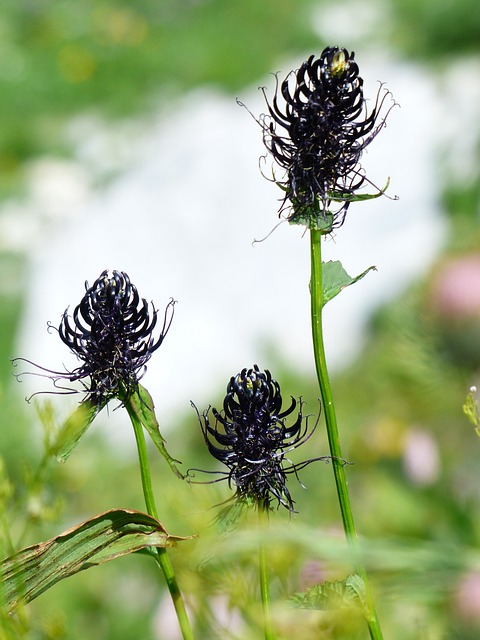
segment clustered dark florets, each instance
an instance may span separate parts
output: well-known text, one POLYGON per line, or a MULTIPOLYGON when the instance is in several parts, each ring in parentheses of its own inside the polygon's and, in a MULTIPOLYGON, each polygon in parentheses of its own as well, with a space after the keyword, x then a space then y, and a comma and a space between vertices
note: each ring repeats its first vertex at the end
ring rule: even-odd
POLYGON ((367 181, 360 163, 362 153, 384 125, 388 112, 380 119, 383 103, 390 92, 379 89, 376 102, 371 112, 367 113, 363 92, 363 82, 352 52, 336 47, 326 47, 317 59, 312 55, 296 72, 292 72, 277 88, 271 105, 263 89, 269 112, 261 121, 264 134, 264 143, 278 165, 286 171, 286 179, 277 181, 285 193, 280 212, 287 210, 287 217, 290 222, 302 224, 328 232, 333 228, 342 224, 349 205, 358 189, 367 181), (279 89, 284 102, 282 107, 279 103, 279 89))
POLYGON ((86 282, 86 293, 79 305, 74 310, 71 320, 68 315, 68 308, 64 313, 59 328, 59 334, 64 343, 76 354, 83 364, 71 374, 71 379, 82 379, 89 375, 90 381, 89 393, 94 403, 113 397, 118 397, 121 391, 128 393, 135 389, 146 364, 155 350, 160 346, 168 329, 165 325, 157 338, 153 338, 153 331, 157 322, 157 310, 153 307, 151 314, 147 301, 140 298, 137 290, 125 272, 113 271, 112 276, 105 270, 90 288, 86 282))
POLYGON ((140 296, 126 273, 114 270, 111 274, 106 269, 91 287, 85 282, 86 293, 70 317, 67 307, 58 328, 59 336, 82 363, 72 371, 62 372, 49 372, 56 385, 61 381, 81 381, 87 393, 86 399, 100 408, 114 397, 124 399, 135 390, 145 370, 145 366, 153 353, 161 344, 170 326, 173 316, 173 300, 167 307, 160 335, 155 338, 153 333, 157 323, 157 310, 140 296))
POLYGON ((213 408, 212 412, 215 418, 215 425, 210 424, 209 409, 199 417, 204 437, 210 453, 230 469, 225 476, 236 488, 236 497, 240 500, 251 501, 262 509, 269 509, 272 497, 289 510, 294 512, 294 502, 286 485, 287 474, 296 472, 312 461, 284 466, 285 455, 309 439, 313 430, 308 430, 308 419, 302 415, 302 406, 301 402, 295 421, 290 427, 285 424, 285 419, 296 411, 297 403, 293 397, 289 407, 282 411, 282 398, 278 382, 273 380, 269 371, 261 372, 255 364, 253 369, 244 369, 236 376, 231 378, 223 404, 223 414, 213 408))

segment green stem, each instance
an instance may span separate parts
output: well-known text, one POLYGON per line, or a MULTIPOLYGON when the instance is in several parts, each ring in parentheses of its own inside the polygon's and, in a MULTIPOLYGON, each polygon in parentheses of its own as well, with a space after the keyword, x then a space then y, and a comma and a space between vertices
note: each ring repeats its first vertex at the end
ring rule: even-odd
POLYGON ((260 583, 261 595, 263 610, 263 616, 265 640, 274 640, 275 637, 272 625, 270 606, 270 600, 269 577, 267 555, 266 546, 263 537, 266 525, 268 525, 268 513, 259 505, 259 520, 262 531, 261 530, 262 539, 259 545, 259 561, 260 583))
MULTIPOLYGON (((133 426, 135 435, 139 458, 142 486, 147 510, 148 514, 152 516, 158 520, 158 513, 155 502, 154 496, 146 443, 143 431, 143 426, 129 400, 125 400, 125 405, 133 426)), ((151 549, 157 563, 163 572, 176 612, 182 634, 184 640, 193 640, 193 636, 190 625, 183 598, 175 576, 174 570, 166 549, 156 547, 151 549)))
POLYGON ((361 561, 358 546, 358 538, 354 522, 339 437, 336 415, 326 361, 323 336, 322 313, 324 302, 322 282, 321 232, 317 230, 311 230, 310 234, 311 246, 311 284, 310 282, 312 331, 316 371, 322 398, 328 438, 338 498, 344 529, 353 559, 355 572, 363 579, 366 591, 366 614, 371 640, 381 640, 383 637, 372 596, 366 571, 361 561))

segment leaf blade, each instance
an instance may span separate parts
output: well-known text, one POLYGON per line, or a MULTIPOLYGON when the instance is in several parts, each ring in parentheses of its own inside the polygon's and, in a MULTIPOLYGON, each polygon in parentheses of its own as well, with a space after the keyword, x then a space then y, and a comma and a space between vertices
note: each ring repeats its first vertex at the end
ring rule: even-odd
POLYGON ((53 444, 52 450, 58 462, 64 463, 68 458, 82 437, 86 432, 101 409, 102 408, 92 404, 86 399, 76 408, 64 422, 60 428, 53 444))
POLYGON ((161 434, 159 424, 155 413, 153 400, 147 389, 139 384, 137 391, 129 396, 125 401, 125 405, 129 413, 133 412, 134 416, 138 419, 148 433, 158 450, 165 459, 176 476, 181 479, 185 478, 176 465, 181 462, 173 458, 168 452, 165 446, 165 440, 161 434))
POLYGON ((151 547, 169 547, 175 545, 177 541, 189 539, 170 535, 159 521, 147 514, 138 511, 122 509, 114 509, 98 515, 74 527, 47 541, 30 546, 5 559, 0 565, 0 573, 3 585, 3 603, 12 613, 19 605, 30 602, 58 582, 79 572, 131 553, 151 547))
POLYGON ((323 294, 323 306, 324 306, 345 288, 359 281, 372 270, 376 270, 376 266, 371 266, 356 277, 351 277, 345 270, 341 262, 339 261, 322 262, 323 276, 322 284, 323 294))

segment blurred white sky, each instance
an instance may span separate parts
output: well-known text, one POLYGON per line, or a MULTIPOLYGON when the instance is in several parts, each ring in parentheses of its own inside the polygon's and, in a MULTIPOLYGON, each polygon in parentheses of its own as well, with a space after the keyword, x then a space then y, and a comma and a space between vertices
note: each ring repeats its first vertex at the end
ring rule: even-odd
MULTIPOLYGON (((212 394, 224 387, 232 374, 255 363, 266 369, 274 364, 268 354, 274 352, 295 371, 313 372, 309 311, 309 241, 302 228, 281 224, 265 241, 252 245, 253 240, 266 236, 277 223, 279 189, 260 175, 257 158, 264 153, 260 128, 233 98, 207 88, 192 93, 159 111, 158 117, 111 125, 84 116, 70 123, 68 132, 77 151, 74 162, 43 158, 31 166, 29 201, 7 204, 4 219, 12 241, 30 246, 30 284, 16 353, 52 369, 77 365, 56 335, 46 333, 47 320, 57 324, 64 309, 77 305, 84 292, 84 281, 93 282, 104 268, 125 270, 143 295, 162 311, 171 296, 178 301, 173 326, 160 350, 152 358, 144 381, 169 424, 177 411, 188 412, 190 399, 203 408, 212 401, 212 394)), ((441 246, 447 230, 438 207, 439 192, 438 152, 447 141, 438 132, 454 133, 455 126, 445 127, 445 113, 451 113, 455 92, 441 91, 430 71, 376 52, 356 51, 367 96, 374 100, 379 81, 384 81, 402 107, 392 110, 387 125, 363 157, 370 180, 382 187, 391 176, 390 194, 401 197, 397 202, 384 198, 352 205, 344 226, 324 244, 324 259, 341 260, 351 276, 375 264, 379 269, 331 302, 325 311, 327 354, 334 368, 352 360, 361 346, 365 324, 372 309, 396 295, 428 268, 441 246)), ((255 85, 238 96, 256 115, 264 111, 262 96, 255 85)), ((48 381, 25 379, 25 393, 49 387, 48 381)), ((281 62, 281 75, 300 65, 301 59, 281 62)), ((273 95, 275 80, 270 76, 261 81, 273 95)))

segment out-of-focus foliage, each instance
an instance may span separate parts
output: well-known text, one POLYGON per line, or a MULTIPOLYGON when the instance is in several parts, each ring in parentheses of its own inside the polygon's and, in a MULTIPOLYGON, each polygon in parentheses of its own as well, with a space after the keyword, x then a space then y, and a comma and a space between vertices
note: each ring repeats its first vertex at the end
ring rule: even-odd
POLYGON ((31 451, 29 444, 25 442, 25 432, 26 424, 24 410, 24 406, 18 407, 18 396, 11 397, 10 390, 12 386, 12 370, 10 360, 13 351, 15 334, 22 307, 22 293, 24 282, 24 270, 23 257, 0 252, 0 272, 2 276, 0 286, 0 416, 1 423, 0 434, 0 453, 10 459, 20 451, 24 452, 31 451))
POLYGON ((8 0, 0 8, 0 184, 6 184, 9 175, 14 174, 22 161, 41 152, 65 152, 59 133, 59 125, 66 116, 88 109, 95 109, 111 116, 123 116, 151 108, 162 95, 191 89, 202 84, 214 84, 233 91, 274 69, 277 57, 314 46, 316 41, 311 31, 307 10, 311 0, 286 0, 279 4, 273 0, 232 2, 221 0, 143 0, 135 3, 110 0, 105 2, 64 0, 53 3, 46 1, 8 0))
POLYGON ((443 0, 392 0, 391 4, 393 29, 398 39, 398 45, 414 57, 424 57, 433 61, 445 56, 474 53, 478 53, 480 45, 480 15, 476 0, 461 0, 457 1, 443 0))
MULTIPOLYGON (((104 2, 64 0, 53 3, 46 0, 5 0, 0 7, 0 188, 6 188, 16 184, 17 173, 24 160, 43 152, 68 153, 58 127, 66 117, 80 111, 95 109, 109 116, 123 116, 151 109, 160 97, 205 84, 212 84, 233 92, 276 68, 278 59, 300 51, 319 50, 323 47, 312 27, 311 10, 328 2, 311 0, 256 1, 252 0, 143 0, 135 3, 118 0, 108 0, 104 2)), ((440 1, 428 0, 391 0, 384 34, 399 49, 404 49, 414 56, 435 59, 439 56, 478 51, 480 39, 480 19, 475 0, 440 1)), ((351 11, 367 12, 369 7, 352 3, 351 11)))
MULTIPOLYGON (((394 640, 474 640, 480 635, 480 545, 479 438, 461 410, 470 385, 479 384, 480 358, 479 316, 445 313, 442 296, 453 272, 456 308, 465 311, 472 292, 467 276, 476 265, 463 259, 480 255, 479 180, 451 185, 446 175, 442 205, 452 229, 449 245, 427 277, 373 318, 369 342, 356 362, 333 383, 350 488, 358 529, 366 539, 366 555, 385 637, 394 640)), ((4 0, 0 8, 0 194, 20 187, 22 163, 40 153, 69 154, 61 129, 70 116, 88 110, 118 118, 150 111, 161 99, 207 82, 233 92, 278 67, 278 60, 297 52, 324 48, 312 31, 309 11, 318 4, 312 0, 145 0, 130 2, 4 0)), ((0 255, 0 451, 3 461, 0 478, 0 548, 3 557, 22 546, 52 537, 73 523, 113 507, 144 509, 136 463, 111 446, 108 415, 98 422, 65 465, 43 457, 41 422, 33 405, 26 405, 12 378, 10 361, 23 298, 23 256, 0 255)), ((225 541, 213 525, 217 505, 230 496, 227 485, 188 485, 176 479, 152 450, 161 521, 181 536, 201 533, 198 543, 187 543, 171 557, 197 617, 198 637, 227 638, 227 629, 241 638, 263 637, 236 626, 239 612, 245 614, 250 629, 256 630, 256 567, 252 565, 255 531, 251 528, 225 541), (221 614, 224 627, 215 636, 210 623, 221 614), (233 623, 225 622, 230 604, 234 609, 233 623)), ((82 573, 54 587, 14 618, 0 617, 0 638, 124 640, 166 638, 169 615, 163 607, 156 571, 147 558, 134 556, 82 573)), ((304 489, 292 478, 291 490, 300 515, 273 514, 271 557, 276 621, 282 638, 365 638, 365 625, 323 612, 288 610, 288 598, 319 582, 344 580, 351 570, 344 547, 330 466, 319 462, 301 471, 304 489)), ((436 63, 480 52, 479 13, 475 1, 391 0, 385 31, 398 51, 436 63)), ((188 467, 209 468, 210 463, 193 410, 190 417, 180 417, 168 447, 188 467)), ((314 421, 318 411, 316 382, 293 375, 289 363, 280 363, 275 373, 286 393, 303 397, 314 421)), ((322 419, 312 443, 312 456, 327 454, 322 419)), ((353 2, 351 10, 362 11, 364 5, 353 2)), ((60 412, 63 399, 53 398, 60 412)))

